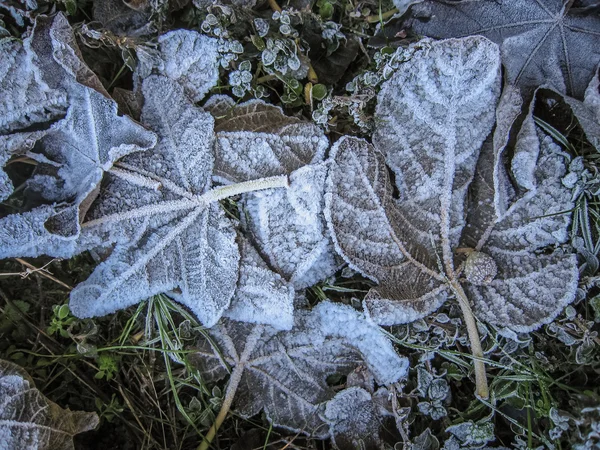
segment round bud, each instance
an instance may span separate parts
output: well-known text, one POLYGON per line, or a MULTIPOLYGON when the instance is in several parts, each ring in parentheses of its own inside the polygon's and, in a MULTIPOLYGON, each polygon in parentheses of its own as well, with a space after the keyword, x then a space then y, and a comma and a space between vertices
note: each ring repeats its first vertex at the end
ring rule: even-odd
POLYGON ((487 285, 494 279, 497 273, 497 265, 493 258, 485 253, 481 252, 473 251, 468 256, 465 263, 464 272, 467 281, 475 285, 487 285))

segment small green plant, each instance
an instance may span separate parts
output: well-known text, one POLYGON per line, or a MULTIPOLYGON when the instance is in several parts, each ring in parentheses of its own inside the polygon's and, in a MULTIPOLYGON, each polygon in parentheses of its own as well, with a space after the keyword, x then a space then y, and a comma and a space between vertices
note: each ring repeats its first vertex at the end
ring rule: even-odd
POLYGON ((98 356, 97 364, 98 362, 98 371, 95 376, 96 379, 105 379, 108 381, 112 380, 118 371, 119 369, 119 358, 113 354, 103 353, 98 356))
POLYGON ((51 319, 50 324, 47 329, 47 333, 51 335, 59 335, 65 338, 69 337, 68 329, 78 320, 73 316, 72 316, 68 304, 63 304, 61 305, 53 305, 53 314, 51 319))

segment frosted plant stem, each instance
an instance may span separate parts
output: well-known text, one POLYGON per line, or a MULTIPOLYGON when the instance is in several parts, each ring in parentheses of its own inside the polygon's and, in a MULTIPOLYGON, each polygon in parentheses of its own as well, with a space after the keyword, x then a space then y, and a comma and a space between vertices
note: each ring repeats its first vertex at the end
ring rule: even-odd
POLYGON ((460 305, 465 322, 473 356, 478 359, 473 360, 474 365, 476 388, 476 394, 481 398, 486 400, 489 396, 489 391, 486 373, 485 365, 481 358, 483 358, 483 353, 481 341, 475 319, 467 298, 466 294, 458 282, 452 281, 451 285, 460 305))
POLYGON ((264 327, 259 325, 255 327, 246 339, 246 344, 242 353, 239 357, 230 377, 222 406, 215 421, 199 446, 197 450, 208 450, 219 428, 225 419, 230 409, 241 380, 246 364, 259 341, 264 331, 264 327))
POLYGON ((237 195, 249 192, 274 188, 280 188, 289 187, 288 178, 285 174, 280 176, 277 176, 253 180, 215 188, 203 194, 201 198, 207 203, 215 202, 221 200, 237 195))
POLYGON ((198 450, 208 450, 218 430, 225 419, 231 407, 245 368, 243 363, 235 366, 231 374, 225 394, 224 400, 220 410, 214 422, 198 448, 198 450))

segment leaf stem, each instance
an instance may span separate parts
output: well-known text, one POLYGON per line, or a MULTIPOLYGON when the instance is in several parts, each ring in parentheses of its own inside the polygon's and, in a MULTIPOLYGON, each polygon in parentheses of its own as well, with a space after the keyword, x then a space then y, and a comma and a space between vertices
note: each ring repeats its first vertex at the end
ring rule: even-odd
POLYGON ((489 391, 486 373, 485 364, 481 359, 484 357, 477 325, 467 297, 461 285, 457 281, 452 281, 451 286, 456 296, 464 318, 471 347, 471 351, 475 359, 473 361, 475 374, 476 390, 476 394, 483 399, 488 399, 489 395, 489 391))
POLYGON ((214 422, 198 448, 198 450, 208 450, 218 430, 227 416, 232 404, 245 368, 243 364, 240 364, 235 366, 231 374, 230 379, 225 394, 224 400, 220 410, 214 422))
POLYGON ((287 175, 279 175, 281 176, 276 176, 247 181, 230 185, 218 187, 211 190, 202 195, 202 199, 208 203, 219 201, 233 196, 253 191, 277 188, 288 188, 288 179, 287 175))

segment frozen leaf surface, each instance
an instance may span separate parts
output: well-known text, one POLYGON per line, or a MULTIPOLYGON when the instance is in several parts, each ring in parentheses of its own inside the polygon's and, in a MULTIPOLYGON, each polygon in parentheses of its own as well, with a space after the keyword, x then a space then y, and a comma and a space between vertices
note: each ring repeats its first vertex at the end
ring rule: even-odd
POLYGON ((567 241, 570 216, 564 212, 573 209, 570 190, 564 187, 561 180, 566 174, 566 156, 552 140, 535 126, 531 109, 519 133, 511 169, 513 174, 521 173, 521 183, 530 187, 523 195, 509 203, 503 193, 503 186, 496 183, 495 190, 491 190, 494 174, 504 171, 503 162, 503 152, 496 147, 494 161, 489 148, 484 148, 471 194, 478 201, 472 205, 469 216, 469 226, 464 229, 463 246, 471 246, 493 258, 499 270, 495 279, 483 285, 465 283, 465 289, 479 317, 500 326, 506 326, 517 331, 528 332, 553 319, 568 304, 574 300, 579 276, 575 255, 561 248, 552 248, 567 241), (492 204, 496 205, 496 213, 482 214, 492 204), (527 157, 519 158, 519 149, 526 146, 527 157))
POLYGON ((581 98, 600 61, 600 53, 596 44, 600 36, 600 18, 596 15, 576 15, 569 12, 571 2, 564 0, 482 0, 469 0, 460 2, 440 1, 428 1, 413 7, 413 13, 430 20, 416 20, 411 23, 412 28, 418 33, 437 38, 462 37, 472 35, 483 35, 500 45, 504 64, 507 70, 508 83, 517 85, 525 92, 530 93, 539 86, 547 84, 564 93, 581 98))
POLYGON ((227 96, 213 96, 204 107, 215 117, 216 144, 215 149, 215 177, 223 183, 234 183, 263 177, 288 174, 305 165, 322 161, 328 142, 323 133, 316 125, 283 114, 281 108, 256 100, 237 105, 227 96))
POLYGON ((394 382, 407 375, 408 361, 396 354, 391 344, 376 326, 366 321, 362 315, 349 307, 323 302, 310 312, 302 311, 296 312, 295 325, 291 331, 279 331, 267 326, 225 321, 210 330, 214 342, 204 341, 199 343, 200 349, 197 355, 197 363, 208 380, 220 379, 227 375, 229 366, 233 368, 230 383, 238 383, 235 405, 236 411, 244 417, 250 417, 263 410, 274 425, 324 438, 328 433, 327 426, 321 417, 327 401, 335 396, 325 379, 332 374, 347 374, 364 360, 380 383, 394 382), (362 336, 370 345, 362 347, 352 338, 362 336), (344 328, 352 329, 348 333, 344 328))
POLYGON ((25 371, 11 362, 0 360, 0 448, 8 450, 51 450, 69 450, 74 449, 73 440, 74 435, 93 429, 98 425, 98 417, 95 413, 77 412, 63 409, 46 398, 40 391, 35 388, 33 381, 25 371))
POLYGON ((324 202, 323 191, 327 170, 325 163, 315 165, 308 165, 293 172, 290 177, 290 187, 286 190, 273 189, 245 195, 240 205, 245 225, 260 250, 267 258, 271 265, 298 289, 308 287, 333 274, 339 265, 332 244, 323 215, 324 202))
POLYGON ((186 93, 194 103, 203 99, 207 92, 216 85, 218 78, 218 40, 200 34, 194 31, 181 29, 169 32, 158 38, 158 50, 141 48, 138 52, 139 63, 134 76, 139 81, 153 73, 166 76, 175 81, 179 82, 184 88, 186 93))
POLYGON ((340 392, 331 400, 327 404, 323 415, 325 421, 330 425, 330 436, 335 447, 341 450, 353 450, 359 448, 367 450, 378 450, 384 448, 384 443, 379 434, 379 430, 384 424, 385 416, 389 415, 382 406, 375 402, 371 393, 362 388, 356 387, 351 387, 340 392))
MULTIPOLYGON (((0 137, 0 159, 6 159, 6 154, 27 152, 27 156, 37 161, 36 169, 32 178, 28 180, 28 192, 50 204, 25 212, 25 216, 12 215, 2 219, 3 235, 10 238, 2 244, 2 256, 36 256, 43 254, 61 257, 71 256, 73 247, 66 239, 74 240, 80 232, 79 224, 87 205, 95 194, 103 174, 119 158, 132 152, 145 150, 155 145, 157 136, 126 117, 117 115, 116 103, 108 98, 100 82, 82 60, 71 29, 65 17, 61 14, 52 18, 41 16, 36 20, 34 31, 19 51, 19 60, 13 63, 27 72, 14 75, 7 80, 9 100, 13 106, 20 102, 33 111, 37 107, 33 97, 35 89, 50 92, 62 99, 67 115, 59 121, 49 122, 54 116, 43 116, 45 121, 40 131, 22 131, 0 137)), ((36 121, 40 118, 34 113, 25 111, 22 115, 36 121)), ((42 98, 41 108, 48 114, 53 111, 42 98)), ((20 125, 31 127, 34 123, 20 125)))
POLYGON ((145 80, 142 88, 145 100, 141 120, 159 135, 159 143, 150 155, 133 154, 123 159, 118 169, 112 171, 100 196, 88 214, 89 219, 83 226, 82 245, 89 247, 117 244, 111 256, 97 267, 88 280, 76 287, 71 295, 71 309, 77 316, 86 317, 106 314, 138 302, 157 293, 179 290, 181 302, 190 308, 206 327, 213 325, 229 305, 236 283, 240 256, 232 224, 216 203, 210 203, 202 195, 209 187, 213 161, 212 145, 213 117, 188 101, 180 85, 166 77, 151 76, 145 80))
POLYGON ((465 219, 463 212, 467 189, 473 175, 480 147, 494 123, 494 108, 500 89, 500 61, 497 47, 485 38, 475 37, 462 40, 450 40, 434 43, 429 51, 420 51, 383 85, 378 101, 377 112, 379 126, 374 137, 378 151, 364 141, 352 138, 342 138, 332 150, 332 162, 327 188, 327 216, 339 251, 352 266, 367 276, 379 282, 379 286, 370 292, 366 299, 367 308, 376 322, 387 325, 410 322, 435 310, 448 297, 448 287, 438 269, 438 257, 449 270, 453 270, 452 249, 458 242, 465 219), (395 173, 400 200, 393 198, 393 188, 386 166, 386 160, 395 173))
POLYGON ((305 288, 330 275, 336 270, 337 263, 323 217, 323 189, 327 168, 321 161, 328 143, 321 130, 312 124, 284 115, 280 108, 256 100, 237 106, 229 97, 217 96, 210 99, 206 106, 215 118, 216 143, 215 148, 215 178, 226 183, 239 182, 263 176, 290 174, 290 187, 286 190, 277 189, 245 194, 241 203, 241 216, 247 230, 260 251, 274 268, 298 289, 305 288))
MULTIPOLYGON (((570 193, 560 184, 565 172, 564 158, 548 137, 538 134, 531 113, 523 124, 514 150, 509 173, 505 167, 507 156, 505 150, 511 129, 521 108, 521 98, 514 88, 507 87, 495 114, 494 108, 499 92, 499 56, 494 44, 483 37, 438 42, 406 63, 382 88, 377 108, 378 124, 374 138, 375 147, 355 138, 344 138, 334 146, 326 196, 326 213, 338 250, 353 267, 379 283, 365 298, 365 307, 375 322, 387 325, 410 322, 435 310, 451 294, 473 304, 480 316, 495 324, 521 331, 530 331, 551 320, 574 298, 577 276, 574 256, 556 247, 566 241, 569 215, 546 215, 571 210, 570 193), (465 276, 465 253, 474 249, 481 263, 495 263, 494 272, 482 277, 465 276), (392 169, 399 198, 396 200, 387 165, 392 169), (495 121, 497 126, 492 137, 485 139, 495 121), (469 196, 467 192, 475 175, 469 196)), ((485 268, 468 266, 471 275, 485 268)))
POLYGON ((272 271, 250 243, 243 238, 241 245, 240 273, 237 288, 229 309, 225 311, 224 316, 237 321, 270 325, 277 330, 288 330, 292 328, 293 324, 294 301, 295 293, 293 287, 278 274, 272 271))

